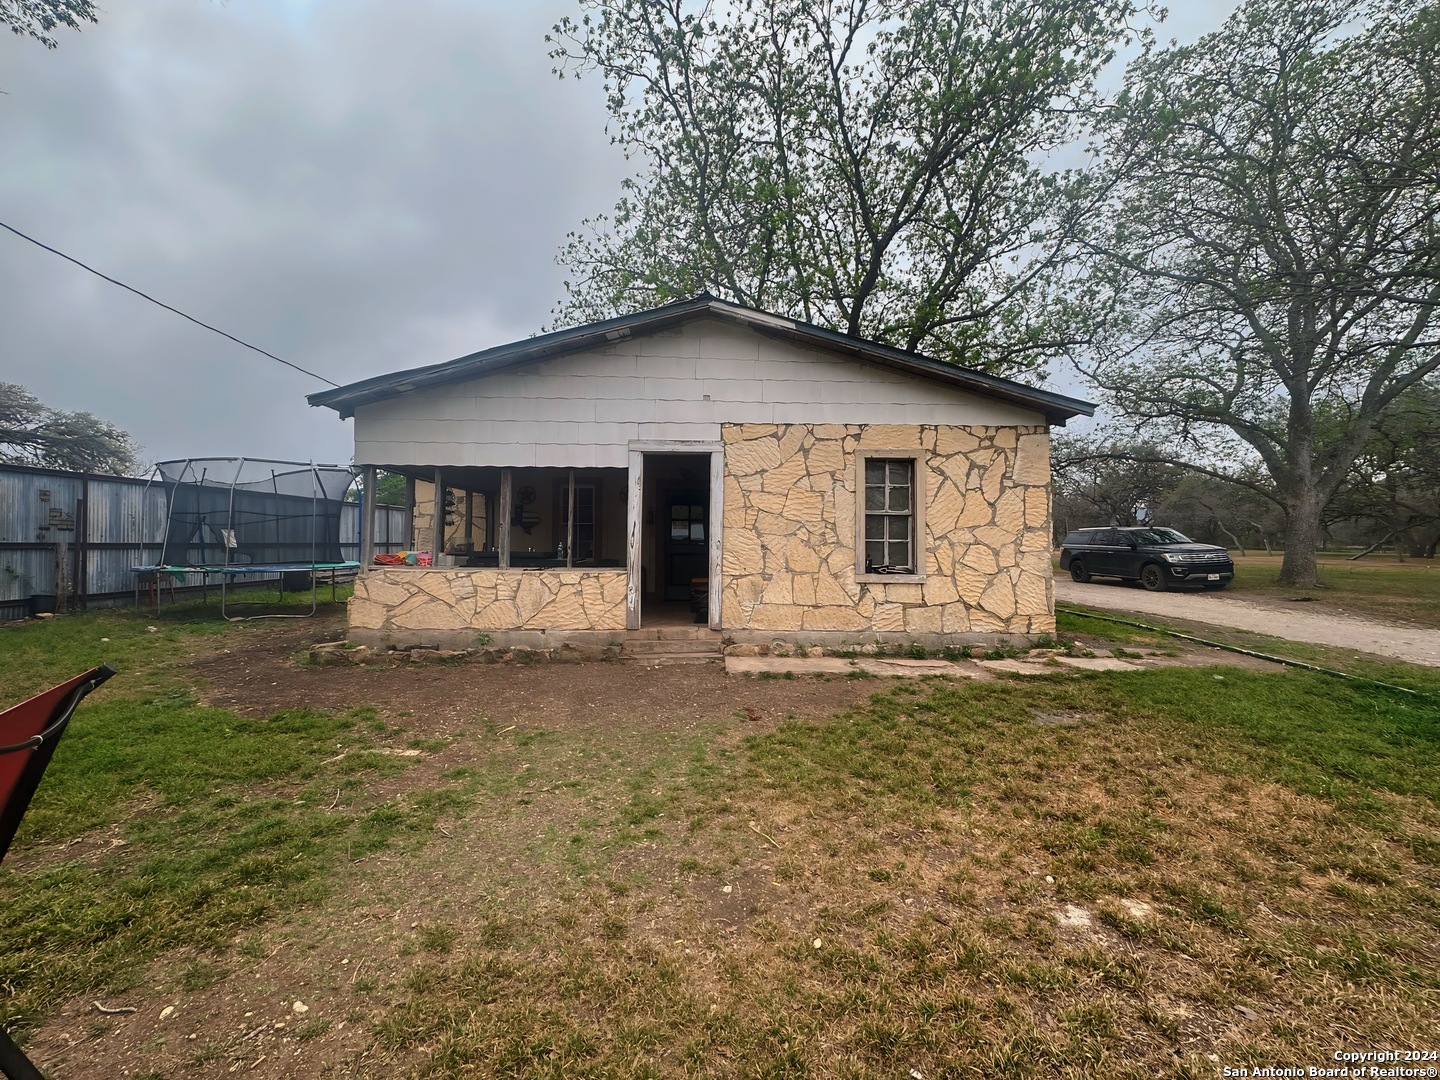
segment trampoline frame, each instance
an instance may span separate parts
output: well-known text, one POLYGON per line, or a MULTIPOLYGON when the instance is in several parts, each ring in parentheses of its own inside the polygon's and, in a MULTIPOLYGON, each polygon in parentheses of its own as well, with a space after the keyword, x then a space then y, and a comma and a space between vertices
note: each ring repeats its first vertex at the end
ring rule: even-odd
MULTIPOLYGON (((313 617, 317 610, 317 571, 329 571, 333 602, 337 575, 342 570, 360 569, 359 561, 319 562, 316 558, 318 551, 317 508, 324 490, 318 470, 343 470, 351 477, 346 492, 356 482, 357 474, 353 466, 318 463, 239 457, 225 458, 186 458, 157 463, 145 487, 146 496, 158 476, 165 482, 162 466, 184 463, 166 494, 166 511, 161 543, 161 561, 153 565, 135 565, 130 568, 135 577, 135 605, 139 608, 141 576, 148 573, 156 575, 155 606, 157 613, 160 605, 159 574, 200 574, 202 597, 208 598, 209 576, 219 576, 222 618, 230 621, 313 617), (235 535, 235 495, 247 463, 252 466, 294 466, 290 473, 308 469, 311 480, 310 542, 312 559, 307 563, 293 561, 257 564, 233 564, 230 557, 237 545, 225 542, 225 534, 235 535), (224 563, 172 564, 163 561, 168 548, 177 494, 195 462, 222 462, 234 462, 237 467, 229 483, 225 528, 219 530, 224 563), (233 578, 263 574, 276 574, 281 604, 284 596, 284 573, 308 571, 310 578, 310 609, 302 613, 272 613, 244 616, 230 616, 229 607, 262 606, 262 601, 229 601, 229 585, 233 578)), ((142 501, 139 551, 144 559, 148 498, 142 501)), ((190 483, 204 487, 210 469, 204 468, 190 483)), ((206 545, 202 528, 199 545, 203 561, 206 545)), ((272 482, 277 479, 276 469, 270 468, 272 482)))

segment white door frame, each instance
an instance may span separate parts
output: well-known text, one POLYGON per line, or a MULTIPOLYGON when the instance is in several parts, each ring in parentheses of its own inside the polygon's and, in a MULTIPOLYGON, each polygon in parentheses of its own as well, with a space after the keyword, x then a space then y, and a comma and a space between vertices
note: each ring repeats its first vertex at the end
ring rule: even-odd
POLYGON ((642 548, 644 501, 644 458, 646 454, 675 454, 708 455, 710 464, 709 477, 709 532, 707 537, 708 609, 708 624, 711 629, 720 630, 721 570, 721 541, 723 513, 724 444, 719 442, 675 440, 670 441, 633 440, 628 443, 627 564, 626 629, 641 629, 642 583, 642 548))

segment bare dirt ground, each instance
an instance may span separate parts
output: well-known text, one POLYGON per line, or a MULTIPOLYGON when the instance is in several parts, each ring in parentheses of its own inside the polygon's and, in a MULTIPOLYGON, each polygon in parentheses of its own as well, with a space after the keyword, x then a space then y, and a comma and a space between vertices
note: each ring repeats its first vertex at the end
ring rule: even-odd
POLYGON ((549 730, 605 726, 646 716, 665 728, 723 721, 826 717, 867 699, 875 687, 857 679, 754 680, 728 678, 721 663, 652 668, 622 663, 589 662, 560 665, 468 661, 424 666, 425 678, 416 678, 417 668, 407 662, 363 667, 306 667, 292 661, 309 644, 343 637, 343 622, 245 628, 254 637, 197 660, 192 671, 206 682, 200 692, 206 703, 256 716, 299 706, 338 711, 369 704, 393 715, 406 711, 412 728, 448 727, 483 716, 502 726, 516 722, 549 730))
POLYGON ((1243 599, 1216 592, 1180 592, 1150 593, 1135 587, 1106 583, 1077 583, 1057 574, 1055 581, 1056 600, 1099 609, 1189 620, 1214 626, 1229 627, 1309 643, 1364 652, 1428 666, 1440 666, 1440 636, 1434 629, 1394 622, 1386 622, 1342 612, 1317 612, 1304 602, 1275 599, 1243 599))

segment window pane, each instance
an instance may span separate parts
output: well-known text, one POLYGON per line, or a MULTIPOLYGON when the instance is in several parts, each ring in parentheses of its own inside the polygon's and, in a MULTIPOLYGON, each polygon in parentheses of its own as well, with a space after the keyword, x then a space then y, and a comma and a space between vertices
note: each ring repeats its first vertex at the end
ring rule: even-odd
POLYGON ((911 566, 908 542, 902 543, 891 542, 889 546, 890 559, 892 564, 898 566, 911 566))
POLYGON ((912 462, 905 460, 892 460, 887 462, 888 466, 889 482, 892 486, 909 486, 912 462))
POLYGON ((879 542, 868 542, 865 546, 867 562, 874 566, 880 566, 885 564, 884 548, 884 544, 879 542))
POLYGON ((672 504, 670 514, 672 521, 683 520, 688 520, 688 508, 682 505, 672 504))
POLYGON ((671 526, 671 538, 681 540, 689 539, 689 526, 687 522, 681 521, 672 521, 671 526))
POLYGON ((865 539, 870 540, 883 540, 885 536, 885 518, 881 516, 867 516, 865 522, 865 539))
POLYGON ((908 486, 890 488, 889 510, 893 511, 910 511, 910 490, 908 486))
POLYGON ((883 485, 885 478, 885 460, 866 459, 866 485, 883 485))
POLYGON ((703 520, 704 516, 704 508, 700 506, 692 506, 689 508, 690 512, 690 518, 693 520, 703 520))
POLYGON ((690 527, 690 539, 700 541, 705 540, 705 527, 703 521, 693 521, 690 527))
POLYGON ((885 488, 876 486, 867 486, 865 492, 866 501, 865 505, 866 511, 879 511, 885 509, 885 488))
POLYGON ((888 523, 888 538, 892 541, 908 541, 910 537, 910 520, 908 516, 892 516, 885 519, 888 523))

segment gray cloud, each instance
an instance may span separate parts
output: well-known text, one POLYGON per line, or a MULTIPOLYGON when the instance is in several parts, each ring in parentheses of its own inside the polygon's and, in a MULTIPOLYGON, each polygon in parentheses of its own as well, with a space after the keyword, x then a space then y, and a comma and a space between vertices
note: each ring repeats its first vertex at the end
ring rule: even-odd
MULTIPOLYGON (((300 8, 282 3, 209 4, 192 0, 168 0, 103 12, 100 24, 63 37, 55 53, 6 34, 0 40, 0 211, 11 224, 242 338, 340 382, 448 357, 529 334, 543 325, 562 287, 554 256, 568 229, 613 202, 626 163, 608 142, 598 84, 555 80, 542 35, 570 4, 336 2, 300 8)), ((319 384, 201 330, 8 235, 0 243, 0 380, 21 382, 54 407, 91 410, 131 430, 154 458, 221 453, 347 460, 350 428, 302 401, 319 384)))
MULTIPOLYGON (((61 36, 58 51, 0 33, 0 219, 196 316, 339 382, 440 360, 528 335, 544 325, 562 286, 554 256, 568 230, 614 202, 627 165, 608 140, 599 81, 555 80, 543 38, 551 23, 575 10, 571 0, 332 0, 307 5, 277 0, 148 0, 102 11, 100 24, 61 36)), ((13 237, 0 233, 0 380, 21 382, 55 408, 90 410, 132 431, 151 459, 222 454, 345 461, 352 451, 350 425, 303 402, 320 384, 192 326, 13 237)), ((1178 12, 1164 31, 1187 39, 1218 24, 1234 0, 1209 0, 1178 12)))

